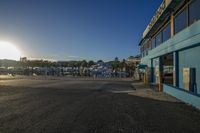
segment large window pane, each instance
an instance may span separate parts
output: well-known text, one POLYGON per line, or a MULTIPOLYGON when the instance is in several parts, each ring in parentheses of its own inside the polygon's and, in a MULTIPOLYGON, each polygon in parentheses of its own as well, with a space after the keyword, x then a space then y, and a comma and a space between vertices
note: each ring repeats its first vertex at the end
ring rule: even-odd
POLYGON ((162 42, 162 32, 160 32, 156 37, 156 44, 157 46, 161 44, 162 42))
POLYGON ((151 43, 151 49, 154 49, 156 47, 156 43, 155 38, 152 38, 151 43))
POLYGON ((171 30, 170 23, 164 28, 163 33, 163 42, 167 41, 170 37, 171 35, 171 30))
POLYGON ((196 21, 200 19, 200 0, 194 0, 189 6, 189 21, 190 25, 194 23, 196 21))
POLYGON ((177 17, 176 15, 175 22, 175 33, 177 33, 181 31, 182 30, 187 27, 187 13, 185 8, 177 17))
POLYGON ((146 50, 146 57, 148 54, 148 50, 146 50))
POLYGON ((162 71, 163 75, 162 73, 163 77, 163 83, 171 85, 173 85, 174 78, 173 73, 174 75, 174 62, 173 53, 170 54, 162 56, 162 61, 163 73, 162 71))

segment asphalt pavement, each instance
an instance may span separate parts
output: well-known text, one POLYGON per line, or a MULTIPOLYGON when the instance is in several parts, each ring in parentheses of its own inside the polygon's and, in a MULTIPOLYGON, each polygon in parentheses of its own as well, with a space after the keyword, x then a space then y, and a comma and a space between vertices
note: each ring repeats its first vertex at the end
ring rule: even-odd
POLYGON ((200 111, 179 101, 173 100, 164 100, 154 99, 150 97, 143 97, 141 95, 134 95, 137 89, 131 86, 132 81, 93 80, 51 80, 15 79, 13 80, 0 81, 0 133, 198 133, 200 128, 200 111))

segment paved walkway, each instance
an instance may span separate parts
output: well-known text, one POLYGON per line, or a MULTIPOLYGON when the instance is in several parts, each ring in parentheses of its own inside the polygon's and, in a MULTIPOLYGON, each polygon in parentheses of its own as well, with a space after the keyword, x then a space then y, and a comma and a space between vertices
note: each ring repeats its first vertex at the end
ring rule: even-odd
POLYGON ((135 90, 135 91, 130 92, 129 94, 136 96, 140 96, 141 97, 153 99, 158 100, 164 101, 175 102, 180 102, 179 100, 174 97, 171 96, 163 92, 157 92, 153 90, 147 85, 146 85, 142 82, 134 82, 136 83, 132 83, 132 85, 135 90))

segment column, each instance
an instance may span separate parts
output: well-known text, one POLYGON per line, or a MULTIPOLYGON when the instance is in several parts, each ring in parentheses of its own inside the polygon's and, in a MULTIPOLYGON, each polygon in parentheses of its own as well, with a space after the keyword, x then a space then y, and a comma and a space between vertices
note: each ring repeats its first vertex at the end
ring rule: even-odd
POLYGON ((174 52, 173 55, 174 59, 173 57, 174 66, 173 75, 173 80, 174 78, 173 84, 175 87, 179 87, 179 55, 178 51, 174 52))

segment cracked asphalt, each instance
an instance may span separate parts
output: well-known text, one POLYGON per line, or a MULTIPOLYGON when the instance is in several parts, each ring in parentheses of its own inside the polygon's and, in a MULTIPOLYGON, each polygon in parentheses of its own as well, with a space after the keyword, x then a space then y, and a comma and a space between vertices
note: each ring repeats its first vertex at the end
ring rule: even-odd
POLYGON ((200 111, 181 102, 177 102, 157 100, 149 98, 132 95, 126 92, 134 93, 135 89, 131 85, 132 82, 128 81, 115 81, 76 80, 44 80, 22 79, 16 80, 10 80, 0 81, 0 133, 198 133, 200 129, 200 111))

